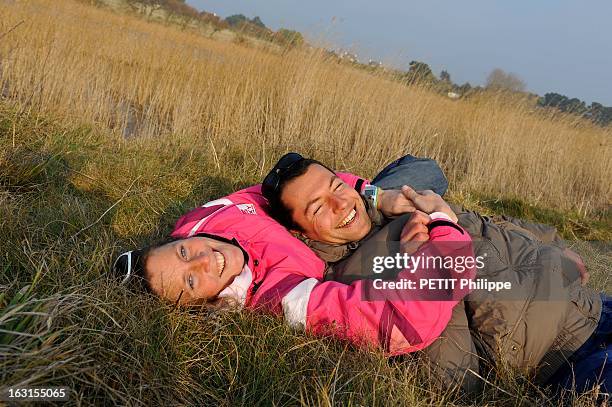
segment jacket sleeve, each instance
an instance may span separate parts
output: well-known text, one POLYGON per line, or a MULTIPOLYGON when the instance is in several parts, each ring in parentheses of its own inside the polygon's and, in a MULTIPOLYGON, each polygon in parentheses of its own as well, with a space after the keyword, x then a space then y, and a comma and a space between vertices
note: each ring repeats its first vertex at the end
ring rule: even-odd
POLYGON ((476 344, 472 337, 466 311, 465 302, 462 301, 454 307, 450 322, 442 333, 440 338, 424 349, 425 360, 429 362, 429 367, 432 373, 431 377, 434 381, 435 385, 444 390, 461 389, 467 394, 474 394, 481 391, 484 383, 478 374, 479 370, 479 355, 476 344))
POLYGON ((558 233, 556 228, 549 225, 531 222, 516 218, 504 215, 484 216, 472 211, 467 210, 461 206, 454 204, 450 204, 451 209, 456 213, 459 218, 459 223, 473 236, 481 236, 487 222, 491 222, 500 227, 506 229, 513 229, 531 236, 544 243, 556 245, 561 248, 566 248, 565 242, 558 233))
POLYGON ((558 233, 557 229, 553 226, 531 222, 504 215, 492 216, 491 220, 498 225, 503 226, 512 225, 523 229, 529 232, 544 243, 551 243, 563 248, 566 246, 564 241, 558 233))
MULTIPOLYGON (((282 300, 282 309, 288 323, 294 326, 301 326, 316 334, 331 335, 348 340, 358 345, 382 347, 387 353, 393 355, 416 351, 424 348, 438 338, 450 320, 453 308, 465 293, 442 299, 412 299, 405 289, 387 290, 383 293, 374 292, 374 280, 360 280, 347 285, 332 281, 323 282, 313 278, 302 280, 282 300)), ((418 253, 424 256, 437 256, 457 258, 463 256, 474 256, 469 235, 458 226, 449 221, 431 229, 429 242, 422 246, 418 253), (451 242, 452 245, 440 244, 451 242)), ((424 267, 414 268, 413 273, 407 269, 400 271, 396 281, 411 280, 426 279, 428 271, 424 267)), ((460 272, 458 267, 449 270, 452 277, 467 279, 473 279, 475 271, 474 267, 460 272)), ((457 285, 454 295, 460 291, 457 285)))

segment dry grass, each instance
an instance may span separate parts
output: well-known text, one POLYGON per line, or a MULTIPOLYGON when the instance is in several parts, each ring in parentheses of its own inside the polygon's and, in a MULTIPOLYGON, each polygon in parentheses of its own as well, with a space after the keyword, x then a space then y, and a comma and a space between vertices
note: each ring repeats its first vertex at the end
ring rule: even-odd
MULTIPOLYGON (((507 102, 494 95, 455 103, 435 94, 326 60, 316 51, 270 53, 229 43, 218 43, 192 34, 64 0, 0 1, 0 285, 0 387, 17 384, 71 386, 70 404, 237 405, 492 405, 527 405, 555 403, 547 394, 520 375, 495 377, 484 393, 466 401, 432 386, 421 364, 412 359, 390 360, 326 339, 317 339, 290 330, 277 319, 244 313, 227 315, 174 309, 147 295, 132 295, 106 275, 114 253, 167 234, 170 224, 182 213, 197 204, 258 181, 282 151, 301 150, 335 166, 371 176, 383 164, 405 152, 436 157, 450 176, 453 199, 493 212, 550 221, 569 218, 567 236, 611 236, 610 224, 592 221, 610 201, 609 132, 569 118, 554 121, 537 115, 522 101, 507 102)), ((610 292, 610 247, 576 243, 592 273, 591 285, 610 292)), ((591 405, 592 393, 573 400, 575 405, 591 405)))
POLYGON ((530 105, 490 95, 457 103, 422 89, 410 88, 391 80, 328 61, 317 51, 292 51, 281 55, 208 40, 193 33, 183 32, 64 0, 51 2, 35 0, 26 2, 10 2, 0 11, 1 31, 5 32, 23 19, 24 23, 1 39, 0 52, 4 92, 19 100, 23 109, 50 112, 75 122, 88 123, 124 136, 167 137, 208 145, 222 173, 227 151, 241 151, 244 160, 251 162, 263 173, 282 150, 293 149, 305 151, 340 167, 371 174, 381 162, 406 152, 434 157, 444 166, 455 192, 475 191, 506 197, 520 197, 531 203, 589 214, 604 208, 611 202, 612 161, 610 157, 610 132, 570 118, 549 120, 533 113, 530 105))

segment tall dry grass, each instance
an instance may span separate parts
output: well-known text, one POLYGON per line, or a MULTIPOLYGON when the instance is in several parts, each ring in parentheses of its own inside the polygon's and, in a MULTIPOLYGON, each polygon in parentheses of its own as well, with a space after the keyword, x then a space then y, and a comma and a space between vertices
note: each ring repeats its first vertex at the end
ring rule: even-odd
POLYGON ((455 102, 423 89, 408 87, 391 79, 335 63, 316 50, 297 50, 275 53, 209 40, 194 34, 97 9, 67 0, 21 2, 4 0, 0 12, 0 51, 2 92, 26 111, 50 112, 74 123, 88 123, 110 131, 119 139, 132 137, 157 138, 208 145, 219 173, 229 170, 225 163, 228 152, 238 153, 260 177, 284 150, 300 150, 342 168, 371 175, 386 160, 404 153, 433 157, 443 165, 455 192, 476 192, 506 197, 520 197, 528 202, 590 215, 610 203, 612 195, 612 164, 610 148, 611 132, 570 118, 551 120, 535 113, 527 103, 507 101, 492 95, 455 102))
MULTIPOLYGON (((252 314, 178 309, 146 294, 136 296, 109 276, 110 263, 119 250, 144 244, 166 234, 173 220, 193 206, 259 180, 283 150, 296 149, 312 154, 335 166, 367 174, 404 152, 434 156, 445 166, 455 193, 492 193, 501 197, 517 196, 555 208, 579 209, 586 214, 605 206, 610 194, 605 146, 610 134, 569 118, 556 122, 533 114, 523 102, 509 102, 498 95, 454 103, 423 89, 408 88, 387 78, 333 63, 314 51, 270 52, 206 40, 196 35, 64 0, 0 0, 0 393, 7 385, 70 386, 70 405, 398 405, 421 406, 475 405, 508 406, 555 405, 557 400, 522 374, 494 374, 482 394, 466 399, 435 387, 424 364, 410 358, 390 360, 375 352, 356 351, 346 344, 293 331, 279 319, 252 314)), ((591 286, 610 293, 610 249, 584 243, 577 247, 592 274, 591 286)), ((596 394, 574 395, 574 406, 592 405, 596 394)), ((512 199, 501 200, 498 208, 514 204, 512 199)), ((546 211, 534 217, 546 221, 546 211)))

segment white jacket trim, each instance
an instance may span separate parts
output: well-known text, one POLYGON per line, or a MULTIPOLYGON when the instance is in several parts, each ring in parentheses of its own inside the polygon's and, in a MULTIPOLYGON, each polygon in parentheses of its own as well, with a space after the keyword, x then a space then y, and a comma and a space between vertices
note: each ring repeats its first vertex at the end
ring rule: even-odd
MULTIPOLYGON (((233 203, 230 199, 222 198, 212 201, 208 202, 200 207, 209 207, 217 205, 225 205, 223 206, 233 205, 233 203)), ((193 226, 188 235, 188 237, 193 237, 200 228, 203 223, 209 218, 217 212, 217 211, 201 219, 193 226)))
POLYGON ((210 201, 201 206, 204 207, 208 207, 218 205, 222 205, 226 206, 228 205, 232 205, 233 203, 232 201, 226 198, 222 198, 216 200, 210 201))
POLYGON ((229 298, 235 301, 240 307, 244 307, 248 290, 253 280, 252 276, 252 272, 248 266, 249 265, 245 265, 242 271, 239 275, 235 277, 231 284, 224 289, 218 294, 217 298, 229 298))
POLYGON ((313 289, 320 281, 315 278, 308 278, 293 288, 282 300, 282 306, 285 319, 288 325, 295 328, 305 329, 306 325, 307 309, 310 296, 313 289))

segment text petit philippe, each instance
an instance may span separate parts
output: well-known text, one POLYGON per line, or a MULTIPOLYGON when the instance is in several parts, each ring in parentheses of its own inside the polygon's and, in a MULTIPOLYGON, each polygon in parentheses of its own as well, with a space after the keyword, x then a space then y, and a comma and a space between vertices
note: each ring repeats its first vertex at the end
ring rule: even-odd
MULTIPOLYGON (((418 269, 425 273, 429 270, 452 270, 456 273, 460 274, 470 269, 481 269, 485 267, 485 258, 481 256, 429 256, 422 253, 417 256, 397 253, 393 256, 373 256, 372 272, 379 275, 388 269, 406 270, 413 275, 418 269)), ((388 289, 421 290, 447 290, 460 289, 493 291, 508 290, 512 288, 511 282, 490 281, 483 279, 460 278, 460 276, 456 278, 449 277, 445 278, 420 278, 416 280, 406 279, 393 280, 373 279, 373 288, 384 290, 388 289)))

